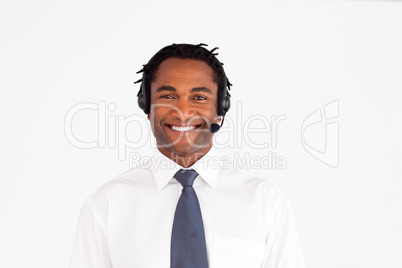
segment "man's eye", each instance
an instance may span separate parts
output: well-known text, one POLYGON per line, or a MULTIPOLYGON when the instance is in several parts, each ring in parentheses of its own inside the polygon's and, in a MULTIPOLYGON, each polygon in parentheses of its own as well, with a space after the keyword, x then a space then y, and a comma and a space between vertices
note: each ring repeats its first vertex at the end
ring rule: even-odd
POLYGON ((195 96, 194 99, 199 100, 206 100, 206 98, 202 96, 195 96))
POLYGON ((172 99, 175 98, 171 95, 161 95, 160 98, 165 99, 172 99))

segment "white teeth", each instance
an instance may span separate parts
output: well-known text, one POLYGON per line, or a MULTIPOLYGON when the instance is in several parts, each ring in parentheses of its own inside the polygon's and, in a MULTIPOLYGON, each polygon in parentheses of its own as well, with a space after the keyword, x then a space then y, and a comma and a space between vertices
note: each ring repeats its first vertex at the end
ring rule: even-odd
POLYGON ((174 130, 184 132, 182 131, 187 131, 191 130, 195 128, 194 126, 182 127, 176 126, 172 126, 170 127, 174 130))

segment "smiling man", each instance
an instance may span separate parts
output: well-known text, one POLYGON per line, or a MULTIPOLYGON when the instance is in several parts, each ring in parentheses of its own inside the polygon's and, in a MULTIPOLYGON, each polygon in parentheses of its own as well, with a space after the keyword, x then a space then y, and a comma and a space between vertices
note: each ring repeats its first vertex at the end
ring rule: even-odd
POLYGON ((202 61, 191 59, 170 58, 165 60, 160 64, 156 75, 157 79, 151 83, 151 102, 154 112, 147 115, 150 120, 153 133, 156 139, 159 151, 168 158, 172 159, 180 165, 184 167, 190 166, 209 151, 212 146, 212 140, 213 134, 208 129, 210 123, 216 121, 217 114, 216 112, 218 93, 218 86, 214 79, 214 73, 212 68, 206 63, 202 61))
POLYGON ((147 114, 157 145, 153 158, 159 165, 153 168, 143 167, 128 171, 105 184, 89 197, 81 212, 70 268, 135 268, 226 268, 303 268, 304 264, 295 224, 287 199, 279 189, 265 179, 234 168, 227 169, 198 164, 210 159, 219 159, 217 150, 213 149, 213 136, 218 130, 230 105, 230 84, 220 63, 213 52, 206 49, 205 45, 173 44, 162 49, 140 70, 143 74, 138 99, 139 106, 147 114))

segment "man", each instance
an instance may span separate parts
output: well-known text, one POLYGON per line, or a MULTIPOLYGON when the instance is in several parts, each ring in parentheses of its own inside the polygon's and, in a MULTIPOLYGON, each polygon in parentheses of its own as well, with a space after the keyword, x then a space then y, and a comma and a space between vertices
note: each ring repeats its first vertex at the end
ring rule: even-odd
POLYGON ((226 268, 304 268, 304 263, 292 214, 287 200, 280 190, 266 180, 235 169, 219 169, 198 163, 217 157, 217 153, 213 146, 212 139, 230 106, 229 95, 230 84, 220 63, 213 52, 206 49, 205 45, 173 44, 162 49, 144 66, 138 102, 148 117, 157 145, 152 162, 157 164, 156 169, 142 168, 131 170, 108 182, 89 197, 81 212, 70 268, 164 268, 226 268))

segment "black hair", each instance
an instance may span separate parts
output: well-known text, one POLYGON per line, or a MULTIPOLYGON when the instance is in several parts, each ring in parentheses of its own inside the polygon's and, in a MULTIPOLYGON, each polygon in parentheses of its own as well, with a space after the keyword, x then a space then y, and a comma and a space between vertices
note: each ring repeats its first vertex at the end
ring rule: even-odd
MULTIPOLYGON (((197 45, 189 44, 174 44, 164 47, 151 58, 147 64, 143 65, 143 68, 136 73, 143 73, 143 77, 134 83, 145 83, 144 89, 148 92, 143 92, 148 96, 150 96, 150 86, 151 82, 155 81, 155 74, 160 64, 165 60, 169 58, 191 59, 204 61, 206 63, 213 69, 214 75, 214 80, 218 85, 218 90, 227 90, 226 95, 230 97, 229 91, 231 84, 226 76, 222 66, 223 64, 215 56, 219 54, 215 52, 218 48, 217 46, 211 50, 205 49, 206 44, 201 43, 197 45), (226 85, 222 84, 226 82, 226 85)), ((141 95, 142 89, 141 86, 137 96, 141 95)), ((218 92, 218 96, 222 96, 222 92, 218 92)))

